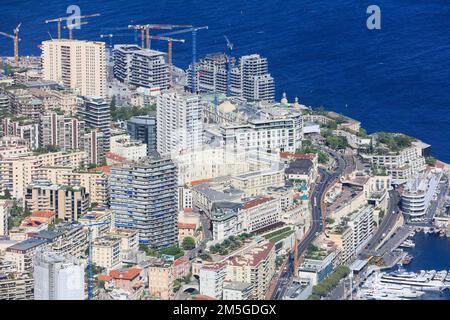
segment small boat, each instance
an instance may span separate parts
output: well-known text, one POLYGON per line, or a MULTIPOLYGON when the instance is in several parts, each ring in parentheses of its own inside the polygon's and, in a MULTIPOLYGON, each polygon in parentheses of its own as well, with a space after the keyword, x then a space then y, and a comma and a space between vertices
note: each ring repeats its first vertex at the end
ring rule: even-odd
POLYGON ((414 257, 411 255, 407 255, 402 259, 401 264, 404 265, 409 265, 412 261, 414 257))
POLYGON ((415 247, 415 243, 412 240, 408 239, 404 241, 400 246, 400 247, 407 248, 413 248, 415 247))

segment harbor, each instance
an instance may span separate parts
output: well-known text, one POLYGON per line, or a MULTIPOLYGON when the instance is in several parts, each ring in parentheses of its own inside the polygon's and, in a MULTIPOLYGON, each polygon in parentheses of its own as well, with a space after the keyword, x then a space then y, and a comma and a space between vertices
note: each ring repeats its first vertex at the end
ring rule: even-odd
POLYGON ((361 284, 354 297, 356 299, 385 300, 427 300, 431 299, 436 300, 450 300, 450 239, 441 235, 432 228, 421 228, 411 232, 408 238, 401 244, 399 249, 403 254, 397 265, 387 269, 373 268, 371 273, 367 277, 361 284))

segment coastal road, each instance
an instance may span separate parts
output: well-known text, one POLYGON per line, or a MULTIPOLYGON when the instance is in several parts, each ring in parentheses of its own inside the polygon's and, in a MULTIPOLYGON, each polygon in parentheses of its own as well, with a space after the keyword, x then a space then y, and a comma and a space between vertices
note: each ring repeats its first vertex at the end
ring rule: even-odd
POLYGON ((389 193, 389 201, 387 211, 384 218, 381 223, 376 233, 371 239, 367 245, 364 251, 373 251, 387 234, 391 231, 395 224, 398 218, 399 210, 399 206, 400 196, 398 192, 392 189, 389 193))
MULTIPOLYGON (((323 222, 324 218, 321 206, 322 197, 329 185, 335 181, 344 171, 347 165, 347 163, 339 153, 327 148, 323 150, 325 151, 336 160, 337 168, 332 174, 323 168, 319 168, 320 180, 315 187, 311 197, 313 205, 312 208, 312 215, 311 226, 306 235, 300 242, 298 246, 298 254, 302 255, 313 241, 319 234, 320 232, 325 230, 325 226, 323 222), (319 205, 314 205, 315 203, 319 205)), ((288 286, 289 286, 291 277, 294 276, 293 263, 293 258, 289 257, 289 260, 286 265, 286 269, 282 273, 274 291, 272 299, 276 300, 282 298, 287 290, 288 286)))

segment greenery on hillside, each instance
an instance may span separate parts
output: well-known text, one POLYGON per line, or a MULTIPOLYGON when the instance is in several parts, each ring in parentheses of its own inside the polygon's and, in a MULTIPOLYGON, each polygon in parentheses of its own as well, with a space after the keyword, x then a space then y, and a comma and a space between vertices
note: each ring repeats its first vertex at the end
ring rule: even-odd
POLYGON ((265 235, 265 238, 270 241, 268 242, 275 243, 276 243, 286 238, 292 234, 293 232, 294 234, 294 230, 291 229, 291 227, 286 227, 279 230, 273 232, 269 234, 265 235))
POLYGON ((296 151, 297 154, 306 154, 311 153, 318 154, 318 161, 320 164, 324 164, 328 163, 329 159, 329 158, 328 154, 324 153, 325 152, 320 151, 312 145, 312 141, 306 139, 302 141, 302 146, 298 149, 296 151))
POLYGON ((396 133, 392 133, 380 132, 376 134, 378 143, 385 145, 391 152, 398 152, 406 148, 411 146, 413 141, 415 141, 415 139, 404 134, 396 133))
POLYGON ((161 254, 170 255, 175 257, 176 260, 184 255, 184 252, 182 248, 177 245, 173 245, 173 246, 166 248, 161 249, 160 252, 161 254))
POLYGON ((436 163, 437 161, 438 160, 431 156, 427 157, 425 159, 427 165, 429 165, 434 166, 436 163))
POLYGON ((324 297, 334 289, 338 286, 339 282, 349 274, 351 270, 346 266, 339 266, 324 280, 313 287, 312 295, 307 299, 312 300, 320 300, 320 298, 324 297))
POLYGON ((209 250, 212 254, 227 255, 233 251, 238 249, 239 248, 243 245, 244 240, 251 237, 251 235, 246 233, 244 233, 236 237, 235 236, 231 236, 223 241, 221 244, 212 245, 209 250))
POLYGON ((115 97, 113 97, 111 103, 110 102, 111 117, 112 121, 125 120, 127 120, 133 117, 133 116, 137 116, 146 115, 156 110, 156 105, 152 105, 147 107, 142 107, 142 108, 135 106, 129 107, 121 106, 117 106, 115 97))
POLYGON ((19 205, 15 199, 14 202, 11 208, 10 213, 8 219, 8 229, 10 230, 14 227, 18 227, 25 218, 31 215, 31 211, 25 206, 26 207, 19 206, 19 205))
POLYGON ((49 153, 56 152, 60 151, 59 147, 58 147, 54 145, 48 145, 44 147, 40 147, 34 150, 33 152, 35 155, 39 155, 49 153))
POLYGON ((185 250, 191 250, 195 248, 196 244, 196 242, 194 238, 188 236, 184 238, 182 244, 182 248, 185 250))
POLYGON ((334 150, 336 150, 345 149, 348 145, 347 139, 345 137, 339 136, 330 135, 326 137, 326 140, 325 144, 330 148, 334 150))
POLYGON ((322 260, 324 258, 328 255, 327 251, 312 244, 308 247, 305 257, 305 258, 310 259, 322 260))

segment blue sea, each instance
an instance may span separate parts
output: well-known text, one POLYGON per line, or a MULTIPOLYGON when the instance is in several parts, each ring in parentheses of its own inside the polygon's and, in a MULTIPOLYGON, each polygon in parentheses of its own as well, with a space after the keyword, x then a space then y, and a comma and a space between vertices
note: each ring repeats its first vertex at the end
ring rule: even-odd
MULTIPOLYGON (((421 270, 437 270, 435 271, 445 270, 450 271, 450 238, 443 238, 436 235, 431 235, 420 232, 415 235, 413 239, 416 245, 415 248, 409 249, 407 250, 414 258, 410 264, 404 268, 408 271, 417 272, 421 270)), ((446 290, 442 293, 428 293, 420 299, 441 299, 450 300, 450 290, 446 290)))
MULTIPOLYGON (((225 35, 233 42, 236 56, 255 53, 268 57, 270 70, 276 81, 278 99, 285 90, 291 101, 296 96, 306 105, 323 106, 361 120, 369 132, 380 131, 404 132, 432 144, 434 157, 450 162, 450 40, 450 2, 446 0, 378 0, 374 2, 381 8, 381 30, 368 30, 366 26, 367 7, 375 1, 357 0, 249 0, 240 1, 172 0, 117 0, 113 1, 81 0, 36 1, 28 0, 0 0, 0 31, 11 32, 18 22, 23 22, 20 49, 21 55, 36 55, 40 53, 37 45, 43 40, 56 35, 56 24, 45 24, 43 20, 66 15, 66 8, 73 3, 80 6, 82 14, 101 13, 101 17, 89 19, 89 24, 73 32, 76 38, 98 40, 100 34, 113 32, 130 35, 116 38, 115 42, 134 42, 133 32, 107 29, 127 26, 130 22, 208 25, 210 30, 198 31, 198 55, 226 50, 225 35)), ((174 63, 185 68, 192 59, 190 36, 186 34, 186 44, 174 44, 174 63)), ((0 37, 0 55, 12 55, 12 42, 6 38, 0 37)), ((166 43, 153 43, 156 47, 166 50, 166 43)))

